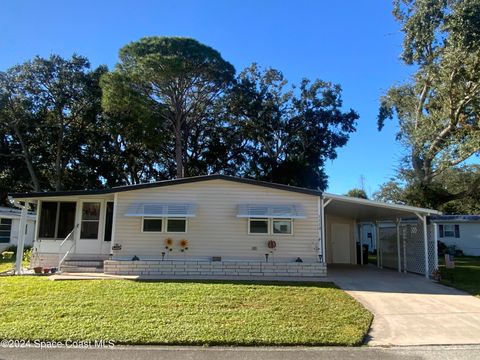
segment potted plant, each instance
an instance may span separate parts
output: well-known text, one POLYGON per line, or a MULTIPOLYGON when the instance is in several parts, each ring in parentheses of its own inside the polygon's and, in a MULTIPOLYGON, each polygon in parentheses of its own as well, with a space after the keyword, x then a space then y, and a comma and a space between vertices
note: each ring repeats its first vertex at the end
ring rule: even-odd
POLYGON ((43 271, 43 267, 39 266, 32 268, 34 269, 34 273, 37 274, 41 274, 43 271))

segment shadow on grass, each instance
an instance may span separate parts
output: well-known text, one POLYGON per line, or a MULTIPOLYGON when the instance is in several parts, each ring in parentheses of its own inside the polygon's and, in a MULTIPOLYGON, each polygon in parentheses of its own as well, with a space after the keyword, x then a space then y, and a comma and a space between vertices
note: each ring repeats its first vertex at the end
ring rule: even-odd
POLYGON ((136 279, 130 279, 135 282, 152 283, 177 283, 208 284, 215 284, 238 285, 250 285, 273 286, 307 287, 326 288, 339 289, 339 287, 332 282, 311 282, 289 281, 258 280, 237 280, 215 279, 156 279, 142 278, 140 277, 136 279))

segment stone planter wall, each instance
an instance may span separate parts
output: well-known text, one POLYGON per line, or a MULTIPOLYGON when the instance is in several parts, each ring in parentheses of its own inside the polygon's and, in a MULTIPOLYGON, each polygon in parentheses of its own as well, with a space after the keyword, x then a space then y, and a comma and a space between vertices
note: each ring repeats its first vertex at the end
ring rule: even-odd
POLYGON ((215 262, 205 261, 155 260, 125 261, 120 260, 104 260, 104 273, 118 275, 140 275, 166 277, 177 278, 177 277, 200 278, 218 277, 233 278, 237 277, 294 278, 304 277, 309 278, 321 277, 326 276, 326 265, 321 263, 270 262, 246 261, 229 261, 215 262))
POLYGON ((56 253, 33 253, 31 257, 30 266, 31 268, 38 267, 38 266, 50 268, 54 267, 58 267, 58 264, 61 257, 56 253))

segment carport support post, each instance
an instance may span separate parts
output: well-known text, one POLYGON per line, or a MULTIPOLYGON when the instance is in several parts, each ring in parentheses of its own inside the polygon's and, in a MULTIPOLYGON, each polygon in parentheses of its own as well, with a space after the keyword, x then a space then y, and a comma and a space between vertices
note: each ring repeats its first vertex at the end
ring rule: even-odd
POLYGON ((18 237, 17 250, 16 259, 15 274, 20 276, 22 269, 22 264, 24 247, 26 227, 26 224, 28 212, 28 202, 25 202, 24 205, 20 205, 21 207, 21 215, 19 225, 18 237))
POLYGON ((403 244, 404 262, 404 273, 407 273, 407 254, 406 237, 404 233, 403 235, 403 244))
POLYGON ((433 229, 434 243, 434 262, 435 270, 439 269, 438 268, 438 226, 437 224, 432 222, 433 229))
POLYGON ((377 221, 375 221, 375 226, 376 242, 377 260, 377 266, 378 268, 382 268, 381 259, 381 244, 379 232, 379 222, 377 221))
POLYGON ((397 242, 397 246, 398 272, 401 272, 401 253, 400 234, 400 225, 401 219, 396 219, 396 232, 397 242))
POLYGON ((364 265, 363 258, 364 254, 363 253, 363 247, 361 229, 362 225, 356 222, 355 221, 356 233, 358 237, 358 241, 360 245, 360 263, 362 267, 364 265))

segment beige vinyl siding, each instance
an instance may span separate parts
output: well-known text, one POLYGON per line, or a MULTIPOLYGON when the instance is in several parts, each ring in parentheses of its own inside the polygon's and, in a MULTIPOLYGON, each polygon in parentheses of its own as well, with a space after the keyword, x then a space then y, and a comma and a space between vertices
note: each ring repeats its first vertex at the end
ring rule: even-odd
POLYGON ((274 259, 291 261, 299 257, 306 261, 317 261, 316 249, 318 239, 318 196, 308 195, 281 190, 223 180, 210 180, 200 182, 155 188, 135 190, 118 193, 115 242, 122 245, 122 250, 114 252, 117 258, 127 258, 135 255, 145 258, 160 258, 165 248, 165 239, 171 237, 174 241, 173 251, 168 253, 168 258, 186 258, 209 259, 213 256, 221 256, 223 260, 257 259, 263 260, 266 253, 270 253, 267 244, 267 240, 275 240, 278 246, 273 255, 274 259), (294 231, 293 235, 248 235, 248 218, 237 218, 237 205, 247 203, 272 204, 299 203, 305 208, 306 219, 295 219, 293 223, 294 231), (188 232, 184 234, 152 233, 142 232, 142 217, 124 217, 131 203, 145 203, 154 202, 191 203, 196 204, 196 217, 188 219, 188 232), (184 253, 179 251, 178 241, 186 238, 189 242, 189 249, 184 253))

